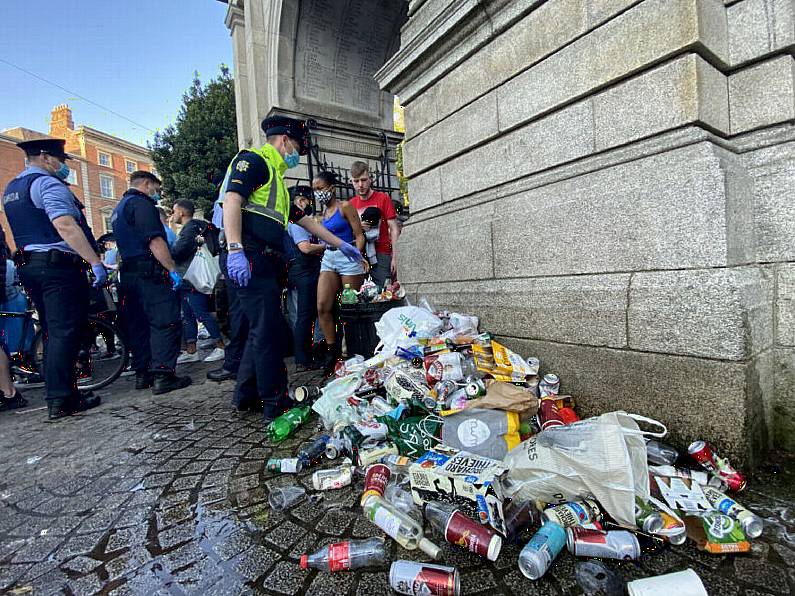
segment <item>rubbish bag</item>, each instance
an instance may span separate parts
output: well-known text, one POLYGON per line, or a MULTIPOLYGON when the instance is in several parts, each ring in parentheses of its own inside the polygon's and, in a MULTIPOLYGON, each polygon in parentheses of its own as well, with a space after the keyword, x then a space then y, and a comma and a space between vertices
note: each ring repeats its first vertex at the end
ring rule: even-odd
POLYGON ((326 429, 331 429, 339 420, 351 424, 360 418, 352 406, 346 401, 358 388, 361 382, 361 374, 352 374, 332 380, 322 391, 322 395, 312 404, 312 410, 319 414, 326 429))
POLYGON ((523 442, 505 456, 504 462, 509 469, 506 490, 512 498, 527 500, 539 499, 551 503, 594 497, 619 524, 629 528, 635 528, 634 511, 636 494, 646 501, 649 496, 649 480, 644 435, 662 437, 668 432, 664 425, 654 420, 618 411, 563 426, 550 428, 523 442), (636 420, 644 421, 663 428, 660 434, 640 430, 636 420))
POLYGON ((519 444, 520 440, 519 429, 520 421, 518 413, 491 409, 466 409, 465 411, 445 417, 442 428, 442 442, 451 447, 493 459, 502 460, 508 452, 519 444))
POLYGON ((387 416, 378 417, 375 419, 387 425, 388 429, 389 440, 395 444, 400 454, 415 459, 434 447, 440 442, 437 436, 441 423, 439 419, 433 416, 405 416, 397 420, 387 416))
POLYGON ((377 334, 383 346, 383 351, 389 354, 392 353, 400 340, 408 337, 427 338, 434 336, 442 327, 442 321, 426 309, 413 306, 406 306, 389 309, 375 325, 377 334))
POLYGON ((197 250, 183 278, 190 283, 199 292, 203 294, 212 294, 216 284, 221 274, 217 256, 213 256, 206 246, 202 245, 197 250))

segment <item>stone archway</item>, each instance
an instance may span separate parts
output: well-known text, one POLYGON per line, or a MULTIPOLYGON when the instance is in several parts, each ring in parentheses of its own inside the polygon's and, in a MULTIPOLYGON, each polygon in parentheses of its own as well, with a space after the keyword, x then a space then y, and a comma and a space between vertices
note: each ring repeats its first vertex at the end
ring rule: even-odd
MULTIPOLYGON (((381 90, 373 76, 399 48, 401 26, 407 18, 407 3, 403 0, 228 0, 226 23, 231 32, 235 67, 235 85, 239 143, 241 148, 263 143, 265 139, 259 124, 264 117, 277 113, 315 121, 317 126, 313 133, 323 160, 345 167, 355 159, 365 159, 377 168, 386 153, 388 160, 394 162, 394 148, 403 136, 393 132, 393 95, 381 90)), ((309 175, 305 166, 292 176, 305 179, 309 175)))

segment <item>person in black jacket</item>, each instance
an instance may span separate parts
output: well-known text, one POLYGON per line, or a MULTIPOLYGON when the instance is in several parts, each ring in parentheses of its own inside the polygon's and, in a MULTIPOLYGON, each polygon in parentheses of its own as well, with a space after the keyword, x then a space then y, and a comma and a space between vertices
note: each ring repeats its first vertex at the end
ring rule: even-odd
MULTIPOLYGON (((209 311, 209 296, 195 290, 189 282, 183 279, 179 291, 182 313, 183 339, 186 345, 186 351, 177 358, 177 364, 199 361, 199 356, 197 347, 198 321, 203 323, 210 337, 201 347, 213 348, 209 355, 204 358, 204 362, 212 362, 224 359, 224 345, 219 326, 215 318, 209 311)), ((207 228, 208 223, 194 218, 195 208, 193 201, 182 199, 174 204, 171 219, 172 223, 183 225, 177 240, 171 249, 171 253, 180 274, 184 276, 198 248, 203 242, 203 235, 207 228)))

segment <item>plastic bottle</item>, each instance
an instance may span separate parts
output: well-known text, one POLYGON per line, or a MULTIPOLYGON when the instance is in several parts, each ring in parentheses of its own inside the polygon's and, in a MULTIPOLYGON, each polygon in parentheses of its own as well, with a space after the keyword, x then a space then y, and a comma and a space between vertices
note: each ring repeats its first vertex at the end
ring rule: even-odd
POLYGON ((650 463, 656 465, 674 465, 679 457, 677 450, 656 440, 651 439, 647 441, 646 445, 647 451, 647 458, 650 463))
POLYGON ((363 504, 363 509, 366 517, 401 545, 408 550, 420 549, 434 559, 439 559, 441 549, 424 536, 422 525, 398 509, 393 505, 377 495, 370 495, 363 504))
POLYGON ((422 522, 422 511, 415 505, 411 492, 402 488, 393 482, 387 485, 384 494, 384 499, 393 505, 397 509, 419 522, 422 522))
POLYGON ((358 300, 357 292, 351 288, 350 284, 345 284, 343 291, 342 291, 340 300, 341 304, 356 304, 358 300))
POLYGON ((624 592, 624 582, 602 562, 595 560, 578 563, 575 567, 575 578, 578 584, 583 590, 585 596, 623 596, 624 592))
POLYGON ((491 561, 495 561, 498 557, 502 547, 502 538, 489 528, 473 520, 448 503, 432 501, 425 505, 425 516, 434 528, 442 534, 447 542, 461 546, 474 553, 491 561))
POLYGON ((285 439, 289 436, 302 424, 308 419, 311 410, 310 406, 305 406, 291 409, 271 422, 267 428, 268 438, 273 442, 279 442, 285 439))
POLYGON ((375 538, 364 540, 354 540, 337 543, 326 546, 312 554, 303 554, 300 559, 300 568, 305 569, 316 569, 322 571, 332 572, 357 569, 363 567, 383 565, 387 562, 387 555, 384 538, 375 538))
POLYGON ((763 528, 763 523, 762 519, 724 493, 712 487, 702 487, 704 495, 714 508, 724 514, 738 521, 743 530, 748 537, 753 539, 758 537, 762 534, 763 528))
POLYGON ((297 458, 302 461, 304 466, 308 466, 319 461, 324 453, 330 437, 324 434, 320 436, 311 443, 305 445, 298 451, 297 458))
POLYGON ((555 522, 547 521, 535 534, 520 552, 518 563, 520 571, 529 579, 536 580, 543 576, 550 567, 553 561, 560 553, 566 543, 566 531, 555 522))
POLYGON ((660 513, 637 495, 635 498, 635 520, 638 527, 647 533, 655 534, 661 531, 665 525, 665 521, 660 513))

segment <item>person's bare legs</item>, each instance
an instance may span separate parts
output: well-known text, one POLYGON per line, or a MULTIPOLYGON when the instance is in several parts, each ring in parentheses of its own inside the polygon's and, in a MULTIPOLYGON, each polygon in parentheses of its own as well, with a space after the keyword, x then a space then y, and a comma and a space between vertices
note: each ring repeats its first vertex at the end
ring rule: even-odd
POLYGON ((4 350, 0 349, 0 391, 8 398, 13 397, 16 391, 10 373, 10 365, 8 357, 4 350))

